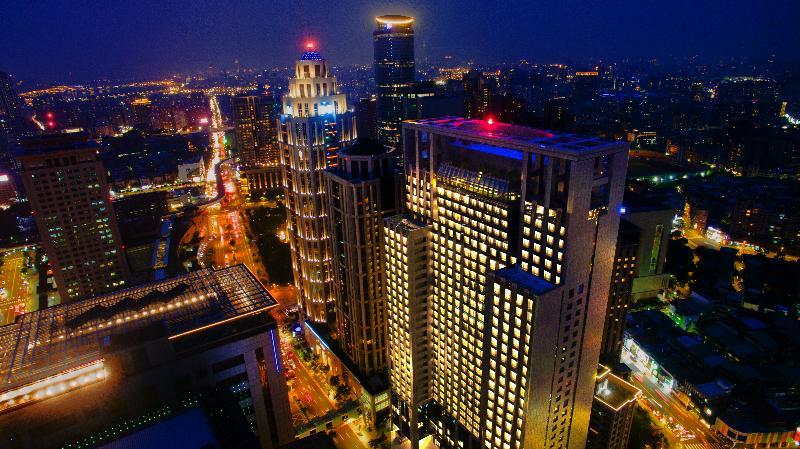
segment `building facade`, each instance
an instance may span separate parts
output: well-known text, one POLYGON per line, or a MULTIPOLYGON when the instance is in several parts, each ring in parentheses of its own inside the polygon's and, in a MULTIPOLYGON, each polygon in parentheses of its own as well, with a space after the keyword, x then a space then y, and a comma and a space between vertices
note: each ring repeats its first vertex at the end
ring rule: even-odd
POLYGON ((630 207, 624 216, 624 220, 640 228, 640 240, 638 249, 636 274, 633 281, 632 290, 632 300, 636 300, 655 297, 668 287, 670 275, 664 271, 674 218, 677 212, 675 208, 662 207, 649 210, 638 210, 634 207, 630 207))
POLYGON ((234 127, 236 144, 240 153, 240 164, 244 167, 249 168, 277 166, 279 162, 276 127, 277 115, 274 97, 270 95, 242 95, 232 98, 234 117, 234 127))
POLYGON ((377 117, 378 137, 384 144, 394 147, 400 145, 401 120, 405 119, 403 112, 403 98, 412 92, 415 76, 414 41, 414 18, 400 15, 384 15, 376 18, 376 28, 373 33, 374 47, 374 60, 375 80, 378 88, 377 109, 377 117))
POLYGON ((14 88, 13 81, 9 74, 0 71, 0 118, 18 117, 22 112, 22 104, 14 88))
MULTIPOLYGON (((431 267, 427 318, 415 314, 411 321, 428 320, 429 397, 409 403, 426 402, 415 412, 424 414, 424 425, 441 447, 501 448, 550 447, 583 449, 586 439, 605 312, 627 162, 627 144, 549 132, 490 121, 447 118, 405 122, 403 132, 407 198, 406 209, 416 221, 430 227, 431 247, 423 264, 431 267)), ((399 261, 387 258, 387 280, 406 279, 410 257, 399 261)), ((389 324, 399 326, 407 310, 392 308, 391 304, 414 302, 392 295, 411 295, 404 289, 390 295, 389 324)), ((409 341, 411 329, 390 329, 390 353, 398 351, 393 342, 409 341)), ((392 378, 412 369, 402 358, 392 362, 392 378)), ((410 392, 424 379, 412 378, 410 392)))
POLYGON ((28 141, 24 150, 19 157, 22 179, 44 247, 52 266, 62 302, 118 289, 125 285, 129 271, 120 234, 112 204, 105 170, 98 157, 97 148, 90 145, 80 136, 54 135, 28 141))
POLYGON ((419 412, 420 406, 430 400, 430 377, 429 306, 432 285, 430 281, 432 268, 429 262, 431 246, 431 226, 414 220, 408 216, 399 215, 384 220, 385 269, 387 276, 387 312, 392 321, 388 323, 387 335, 392 391, 392 422, 403 434, 407 435, 415 448, 420 438, 420 427, 424 424, 419 412))
POLYGON ((377 141, 362 140, 339 152, 337 165, 325 175, 334 275, 335 302, 338 342, 344 352, 365 377, 384 374, 387 368, 385 303, 386 299, 386 284, 382 243, 383 219, 399 213, 401 206, 402 175, 396 170, 395 151, 377 141))
POLYGON ((589 432, 586 449, 627 449, 633 416, 636 406, 636 400, 641 393, 639 389, 614 374, 606 367, 601 365, 598 369, 594 398, 592 406, 589 432))
POLYGON ((294 279, 299 293, 299 304, 306 319, 318 322, 326 322, 332 318, 334 295, 333 259, 330 244, 330 231, 325 194, 324 172, 336 163, 338 150, 356 139, 355 119, 347 110, 346 96, 339 93, 335 77, 330 74, 327 61, 317 52, 307 50, 296 63, 295 77, 290 79, 288 92, 283 98, 283 114, 277 124, 283 184, 287 213, 287 235, 291 250, 294 279))
POLYGON ((633 281, 636 275, 638 250, 641 231, 638 227, 622 219, 620 222, 614 259, 614 265, 611 280, 603 334, 603 340, 600 361, 611 366, 619 362, 623 342, 626 317, 630 304, 633 281))
POLYGON ((5 152, 16 144, 20 133, 18 127, 23 111, 23 104, 16 92, 13 81, 10 75, 4 72, 0 72, 0 168, 7 169, 11 168, 11 161, 6 156, 5 152))
MULTIPOLYGON (((277 303, 243 264, 218 270, 204 269, 192 273, 26 314, 18 321, 0 329, 0 341, 4 342, 0 371, 0 441, 4 448, 96 447, 132 432, 150 426, 211 395, 216 403, 212 405, 224 435, 232 433, 237 423, 264 449, 277 449, 295 439, 276 322, 267 311, 277 303), (40 344, 29 348, 28 335, 40 335, 40 344)), ((245 440, 240 438, 220 447, 239 447, 245 440)), ((161 433, 161 445, 172 436, 161 433)))
POLYGON ((377 98, 373 95, 372 97, 360 98, 357 105, 356 115, 357 117, 357 127, 360 138, 373 139, 373 140, 378 139, 377 105, 377 98))

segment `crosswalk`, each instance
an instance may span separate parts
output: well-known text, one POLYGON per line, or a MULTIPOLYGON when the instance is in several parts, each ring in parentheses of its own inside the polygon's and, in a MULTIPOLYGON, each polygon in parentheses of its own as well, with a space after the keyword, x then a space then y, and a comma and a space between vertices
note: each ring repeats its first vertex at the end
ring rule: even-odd
POLYGON ((682 446, 683 449, 729 449, 729 447, 721 443, 710 443, 707 445, 697 442, 699 443, 683 443, 682 446))

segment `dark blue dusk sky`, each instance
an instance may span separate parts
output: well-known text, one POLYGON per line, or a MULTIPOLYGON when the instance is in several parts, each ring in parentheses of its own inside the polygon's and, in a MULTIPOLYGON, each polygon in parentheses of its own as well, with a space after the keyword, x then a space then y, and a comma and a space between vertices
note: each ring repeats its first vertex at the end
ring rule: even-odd
POLYGON ((371 58, 371 30, 376 13, 405 13, 417 17, 417 58, 429 57, 436 62, 444 54, 452 54, 457 62, 472 59, 478 62, 512 61, 523 58, 539 62, 580 61, 592 56, 605 58, 682 56, 697 55, 706 60, 730 56, 765 56, 772 53, 789 60, 798 58, 800 37, 800 0, 636 0, 529 0, 525 1, 429 0, 425 1, 259 0, 225 1, 193 0, 60 0, 0 0, 0 68, 23 81, 78 82, 102 77, 138 78, 199 70, 211 66, 230 69, 237 58, 243 67, 263 68, 289 65, 298 56, 304 35, 313 35, 320 43, 320 51, 335 64, 369 63, 371 58))

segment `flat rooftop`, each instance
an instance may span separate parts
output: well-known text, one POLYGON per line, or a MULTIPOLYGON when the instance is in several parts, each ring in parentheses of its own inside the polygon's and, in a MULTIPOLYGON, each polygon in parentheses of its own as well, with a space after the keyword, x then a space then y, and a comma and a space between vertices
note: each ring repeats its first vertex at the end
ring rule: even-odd
POLYGON ((217 270, 205 269, 180 276, 136 286, 108 294, 44 309, 22 315, 15 323, 0 327, 0 411, 3 405, 3 393, 8 391, 101 360, 104 348, 109 344, 111 335, 134 333, 156 323, 162 323, 167 338, 200 328, 262 311, 277 304, 264 287, 243 264, 217 270))
POLYGON ((628 143, 624 141, 610 140, 589 136, 566 133, 558 133, 534 128, 503 123, 496 121, 469 119, 458 117, 442 117, 437 118, 403 121, 404 127, 408 129, 416 129, 433 133, 466 139, 491 145, 529 152, 535 152, 562 158, 578 160, 616 152, 628 150, 628 143))
POLYGON ((22 140, 19 148, 15 149, 15 156, 20 157, 39 155, 55 152, 74 150, 99 149, 97 142, 90 140, 88 135, 84 133, 51 133, 41 135, 28 137, 22 140))
POLYGON ((555 285, 547 281, 524 270, 517 265, 513 265, 508 267, 497 270, 494 273, 495 276, 505 279, 525 287, 538 295, 543 294, 553 289, 555 285))
POLYGON ((596 379, 595 400, 600 401, 616 411, 620 409, 627 404, 635 400, 641 392, 638 388, 610 372, 607 368, 600 366, 596 379))

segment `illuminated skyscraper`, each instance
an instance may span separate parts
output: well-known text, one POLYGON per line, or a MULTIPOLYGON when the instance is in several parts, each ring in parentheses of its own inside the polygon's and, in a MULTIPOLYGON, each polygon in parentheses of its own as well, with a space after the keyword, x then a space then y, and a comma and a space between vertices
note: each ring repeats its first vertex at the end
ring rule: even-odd
POLYGON ((375 78, 378 89, 377 113, 378 117, 378 135, 380 140, 389 146, 396 147, 400 144, 400 122, 405 118, 403 114, 403 98, 411 93, 415 78, 414 43, 413 17, 398 15, 384 15, 376 18, 376 28, 373 33, 374 41, 374 62, 375 78))
POLYGON ((412 448, 417 448, 420 437, 420 406, 430 401, 431 351, 429 328, 432 268, 430 263, 431 247, 431 225, 416 221, 406 216, 398 215, 386 219, 384 225, 384 243, 387 301, 387 345, 390 367, 392 423, 412 441, 412 448))
POLYGON ((603 334, 603 341, 601 351, 601 362, 613 366, 620 361, 626 317, 630 305, 632 287, 637 267, 637 255, 641 233, 641 229, 623 219, 620 222, 614 259, 614 266, 612 274, 603 334))
POLYGON ((287 229, 291 252, 295 284, 298 289, 300 305, 306 318, 316 322, 327 322, 334 299, 333 282, 333 263, 329 237, 329 222, 326 209, 324 173, 328 167, 335 165, 338 151, 356 138, 354 117, 347 110, 346 95, 338 93, 336 78, 330 75, 327 62, 321 55, 313 50, 313 44, 308 44, 307 50, 296 63, 295 77, 290 79, 288 91, 283 98, 283 114, 277 124, 279 131, 278 140, 287 213, 287 229))
POLYGON ((339 152, 339 163, 326 174, 326 189, 328 200, 328 214, 331 225, 331 241, 334 267, 336 302, 337 334, 342 349, 365 378, 384 373, 387 367, 386 354, 386 325, 385 314, 386 287, 383 266, 384 254, 381 242, 383 218, 399 213, 401 198, 402 176, 397 169, 394 150, 377 142, 362 139, 357 143, 339 152))
POLYGON ((279 158, 277 147, 276 122, 275 103, 273 95, 241 95, 233 98, 233 102, 236 143, 240 153, 240 164, 248 168, 272 166, 278 166, 279 158))
POLYGON ((403 129, 407 200, 406 207, 414 219, 430 229, 430 250, 411 258, 411 236, 400 236, 387 221, 387 278, 389 285, 390 374, 394 381, 413 371, 418 358, 428 356, 428 374, 393 384, 395 420, 414 430, 419 427, 415 419, 423 416, 440 447, 497 449, 546 448, 583 449, 586 441, 600 347, 627 163, 626 143, 554 133, 484 120, 449 118, 405 122, 403 129), (414 280, 419 290, 410 291, 411 266, 431 268, 430 287, 414 280), (419 322, 427 322, 427 349, 395 343, 420 341, 413 334, 419 322), (426 287, 431 289, 427 307, 407 306, 418 302, 426 287), (429 398, 419 396, 429 390, 429 398))
POLYGON ((57 135, 42 137, 25 143, 25 151, 19 157, 22 179, 46 253, 53 268, 62 302, 95 295, 117 289, 125 285, 129 270, 110 197, 110 189, 106 179, 105 170, 97 155, 97 149, 79 136, 57 135))

